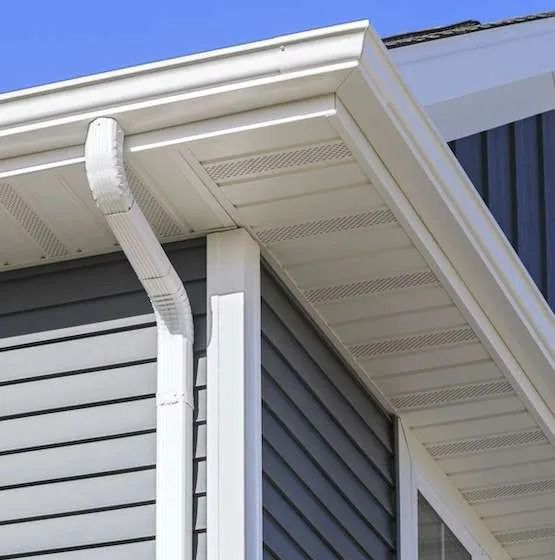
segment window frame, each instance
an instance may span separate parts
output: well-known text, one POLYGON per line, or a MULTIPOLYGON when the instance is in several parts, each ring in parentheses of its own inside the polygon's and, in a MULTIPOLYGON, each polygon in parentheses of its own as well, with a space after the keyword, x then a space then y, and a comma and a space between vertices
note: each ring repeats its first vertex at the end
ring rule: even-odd
POLYGON ((496 541, 490 544, 482 535, 484 531, 494 540, 492 535, 461 495, 427 453, 400 418, 397 418, 396 429, 398 460, 397 482, 398 486, 398 539, 400 560, 418 560, 418 492, 422 495, 471 556, 472 560, 490 560, 509 557, 496 541), (471 527, 481 530, 471 532, 471 527))

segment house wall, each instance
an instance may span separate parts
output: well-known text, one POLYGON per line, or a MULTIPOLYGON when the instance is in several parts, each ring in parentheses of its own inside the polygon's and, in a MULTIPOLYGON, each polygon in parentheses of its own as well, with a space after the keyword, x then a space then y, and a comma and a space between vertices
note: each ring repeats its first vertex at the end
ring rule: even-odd
POLYGON ((451 142, 450 147, 517 252, 531 276, 553 310, 555 309, 555 110, 508 124, 451 142))
MULTIPOLYGON (((131 558, 139 560, 154 559, 156 335, 151 306, 135 275, 121 253, 0 274, 0 557, 51 551, 40 558, 57 560, 131 558), (68 329, 54 334, 53 329, 68 329)), ((206 344, 206 249, 204 239, 165 246, 171 260, 184 282, 192 304, 195 324, 196 403, 195 420, 195 558, 206 559, 206 380, 203 366, 206 344)))
POLYGON ((282 560, 343 558, 383 560, 396 557, 394 434, 392 419, 382 412, 362 385, 323 339, 316 329, 267 271, 262 273, 262 348, 264 540, 265 558, 282 560))

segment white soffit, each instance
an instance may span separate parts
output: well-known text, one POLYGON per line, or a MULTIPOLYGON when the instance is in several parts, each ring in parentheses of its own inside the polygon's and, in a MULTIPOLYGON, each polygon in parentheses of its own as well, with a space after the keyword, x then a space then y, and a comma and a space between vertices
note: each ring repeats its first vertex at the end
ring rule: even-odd
MULTIPOLYGON (((390 173, 398 173, 397 166, 411 168, 398 146, 387 156, 392 158, 388 171, 375 154, 371 156, 361 149, 372 150, 339 98, 327 98, 328 110, 312 111, 312 117, 214 138, 194 141, 184 146, 199 173, 236 222, 248 228, 261 244, 266 258, 343 355, 386 406, 395 410, 475 511, 486 531, 533 551, 546 544, 544 538, 535 538, 555 514, 555 478, 548 472, 555 464, 553 441, 553 414, 535 392, 522 395, 505 342, 488 340, 489 328, 473 315, 474 295, 458 286, 459 276, 442 270, 445 260, 429 238, 429 226, 419 221, 390 173), (500 529, 509 514, 509 530, 500 529), (543 514, 529 514, 540 506, 543 514)), ((367 136, 387 136, 392 132, 386 122, 373 120, 367 136)), ((370 110, 369 91, 345 89, 346 94, 360 99, 365 111, 370 110)), ((507 558, 493 539, 482 544, 492 558, 507 558)), ((465 190, 475 203, 479 197, 463 176, 465 190)), ((440 225, 444 235, 453 225, 449 219, 440 225)), ((344 88, 360 88, 360 82, 346 82, 344 88)), ((313 100, 315 108, 327 100, 313 100)), ((460 261, 461 273, 466 273, 464 262, 460 261)))
MULTIPOLYGON (((397 411, 438 464, 509 553, 531 556, 554 546, 555 495, 552 491, 555 460, 554 318, 548 306, 444 142, 404 84, 383 45, 364 24, 353 24, 246 47, 222 57, 230 69, 252 55, 259 78, 212 86, 209 93, 173 92, 177 105, 162 95, 155 104, 139 70, 115 75, 112 81, 140 78, 143 90, 125 109, 105 109, 131 127, 125 150, 150 220, 171 240, 240 225, 260 241, 263 253, 321 328, 387 408, 397 411), (290 64, 275 72, 274 62, 291 49, 290 64), (142 111, 151 102, 153 113, 142 111), (189 122, 198 109, 199 119, 189 122)), ((15 219, 27 232, 12 238, 0 236, 0 252, 9 249, 16 262, 5 268, 65 258, 113 249, 111 237, 101 227, 87 226, 98 219, 82 191, 84 176, 79 135, 93 109, 39 118, 49 95, 90 100, 89 88, 114 86, 109 76, 33 93, 0 98, 10 115, 11 102, 29 104, 37 120, 4 124, 4 159, 0 161, 0 180, 6 185, 0 227, 8 234, 15 219), (51 257, 42 254, 51 237, 37 238, 47 228, 68 253, 51 257), (58 203, 58 211, 42 203, 45 197, 58 203), (13 191, 23 202, 13 205, 13 191)), ((489 543, 491 558, 505 557, 489 543)), ((152 74, 167 72, 164 64, 152 74)))
POLYGON ((499 27, 392 49, 390 53, 406 82, 417 99, 423 105, 440 132, 448 141, 544 112, 555 109, 555 57, 555 17, 499 27))

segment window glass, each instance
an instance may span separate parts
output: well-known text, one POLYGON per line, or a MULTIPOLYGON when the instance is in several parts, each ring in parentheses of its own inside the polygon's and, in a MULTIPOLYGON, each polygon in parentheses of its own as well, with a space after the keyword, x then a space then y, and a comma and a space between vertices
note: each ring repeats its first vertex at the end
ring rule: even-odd
POLYGON ((471 560, 471 556, 462 545, 423 496, 419 492, 418 499, 418 534, 419 560, 471 560))

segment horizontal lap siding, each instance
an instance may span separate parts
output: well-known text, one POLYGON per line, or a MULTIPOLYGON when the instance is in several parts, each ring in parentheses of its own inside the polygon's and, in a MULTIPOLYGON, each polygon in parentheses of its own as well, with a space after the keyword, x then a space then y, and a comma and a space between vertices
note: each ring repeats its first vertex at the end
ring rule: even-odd
MULTIPOLYGON (((0 274, 0 473, 0 558, 37 558, 57 560, 123 558, 154 560, 156 417, 156 329, 153 321, 102 331, 100 325, 90 332, 53 340, 47 331, 152 313, 152 307, 130 267, 120 253, 0 274), (15 346, 19 339, 6 339, 44 331, 45 337, 15 346)), ((206 343, 206 249, 204 239, 170 245, 165 248, 187 288, 195 320, 195 458, 194 463, 196 560, 206 558, 206 382, 204 362, 206 343)))
POLYGON ((519 255, 524 265, 551 307, 555 311, 555 157, 555 110, 512 123, 451 142, 450 146, 459 161, 509 240, 519 255))
POLYGON ((263 485, 265 558, 274 560, 346 558, 383 560, 394 558, 396 545, 394 448, 392 420, 382 412, 351 372, 329 347, 311 323, 267 272, 262 273, 262 384, 263 406, 263 485))

